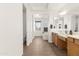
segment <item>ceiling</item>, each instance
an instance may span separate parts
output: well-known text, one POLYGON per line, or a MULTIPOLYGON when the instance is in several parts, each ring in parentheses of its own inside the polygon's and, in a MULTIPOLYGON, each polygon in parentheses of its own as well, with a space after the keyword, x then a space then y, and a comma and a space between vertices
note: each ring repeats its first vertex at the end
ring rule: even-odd
POLYGON ((49 3, 49 8, 47 8, 51 11, 53 11, 51 12, 56 14, 61 12, 66 11, 69 13, 79 13, 79 4, 77 3, 51 3, 50 5, 49 3))
POLYGON ((24 4, 25 6, 30 8, 32 10, 41 10, 39 11, 43 10, 47 10, 48 6, 48 4, 46 3, 27 3, 29 4, 24 4))
POLYGON ((67 11, 69 13, 73 13, 77 12, 75 13, 79 12, 79 3, 27 3, 29 4, 25 3, 27 4, 23 4, 27 7, 25 8, 30 7, 32 11, 33 10, 39 10, 40 11, 49 10, 49 12, 53 11, 51 12, 55 14, 62 12, 63 11, 67 11))

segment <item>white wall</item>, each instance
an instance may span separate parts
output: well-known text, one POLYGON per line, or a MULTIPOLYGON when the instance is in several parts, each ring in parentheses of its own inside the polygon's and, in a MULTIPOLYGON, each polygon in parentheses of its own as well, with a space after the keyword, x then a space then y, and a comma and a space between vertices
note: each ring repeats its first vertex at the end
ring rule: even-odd
MULTIPOLYGON (((43 33, 42 32, 43 40, 48 40, 48 34, 49 32, 47 31, 47 32, 44 32, 44 27, 47 27, 48 28, 48 25, 49 25, 49 19, 47 15, 47 18, 45 18, 42 20, 42 28, 43 28, 43 31, 42 31, 43 33)), ((48 14, 47 14, 48 15, 48 14)))
POLYGON ((53 17, 54 15, 50 13, 52 12, 49 12, 49 17, 48 28, 49 29, 48 34, 49 37, 48 40, 49 43, 52 43, 52 29, 50 29, 50 24, 54 25, 52 24, 54 24, 53 21, 53 17))
POLYGON ((26 9, 27 7, 26 14, 26 27, 27 27, 26 31, 27 35, 26 33, 27 37, 26 39, 27 43, 27 46, 29 46, 33 39, 33 35, 32 30, 33 32, 32 28, 33 30, 32 19, 32 13, 29 5, 27 5, 26 9))
POLYGON ((0 55, 22 55, 23 53, 23 18, 22 15, 23 17, 22 12, 22 4, 0 4, 0 55))

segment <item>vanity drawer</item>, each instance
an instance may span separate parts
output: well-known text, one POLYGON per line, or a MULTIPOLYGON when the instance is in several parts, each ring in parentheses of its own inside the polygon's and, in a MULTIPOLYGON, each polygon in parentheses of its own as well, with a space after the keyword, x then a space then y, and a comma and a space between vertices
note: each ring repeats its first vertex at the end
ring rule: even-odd
POLYGON ((75 44, 78 44, 79 46, 79 39, 75 39, 75 44))
POLYGON ((66 41, 66 38, 61 36, 59 36, 59 40, 60 39, 64 41, 66 41))
POLYGON ((72 37, 68 37, 67 40, 71 42, 74 42, 74 39, 72 37))

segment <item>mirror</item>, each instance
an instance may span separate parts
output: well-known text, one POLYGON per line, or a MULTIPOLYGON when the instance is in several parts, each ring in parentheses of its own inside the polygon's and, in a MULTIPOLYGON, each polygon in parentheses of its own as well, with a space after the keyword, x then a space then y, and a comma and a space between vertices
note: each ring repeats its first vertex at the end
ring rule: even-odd
POLYGON ((56 19, 54 19, 54 26, 55 24, 54 29, 63 29, 64 21, 64 17, 59 17, 56 19))
POLYGON ((71 26, 73 32, 78 32, 79 30, 79 22, 78 24, 79 20, 79 15, 73 15, 72 18, 71 24, 72 28, 71 26))

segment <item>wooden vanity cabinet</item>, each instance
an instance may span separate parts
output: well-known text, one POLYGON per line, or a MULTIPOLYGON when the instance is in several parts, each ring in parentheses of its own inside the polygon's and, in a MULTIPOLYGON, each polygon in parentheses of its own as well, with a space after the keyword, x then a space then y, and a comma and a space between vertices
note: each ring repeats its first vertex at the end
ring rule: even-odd
POLYGON ((79 56, 79 44, 76 43, 76 41, 75 43, 76 39, 69 37, 67 39, 67 55, 70 56, 79 56))
POLYGON ((58 45, 58 38, 56 33, 54 33, 53 36, 53 42, 57 47, 58 45))
POLYGON ((67 42, 66 38, 62 37, 64 38, 59 38, 58 41, 58 46, 59 48, 67 50, 67 42), (64 40, 63 41, 63 39, 64 39, 64 40))
POLYGON ((55 33, 53 33, 52 36, 52 38, 54 45, 58 47, 58 48, 65 49, 67 48, 67 43, 66 38, 63 37, 62 40, 59 35, 55 33), (63 41, 63 39, 64 39, 64 40, 63 41))
POLYGON ((52 33, 52 42, 54 45, 55 39, 54 41, 55 33, 52 33))
POLYGON ((74 49, 73 38, 69 37, 68 37, 67 40, 67 54, 68 56, 73 55, 74 55, 74 50, 73 47, 74 49))

